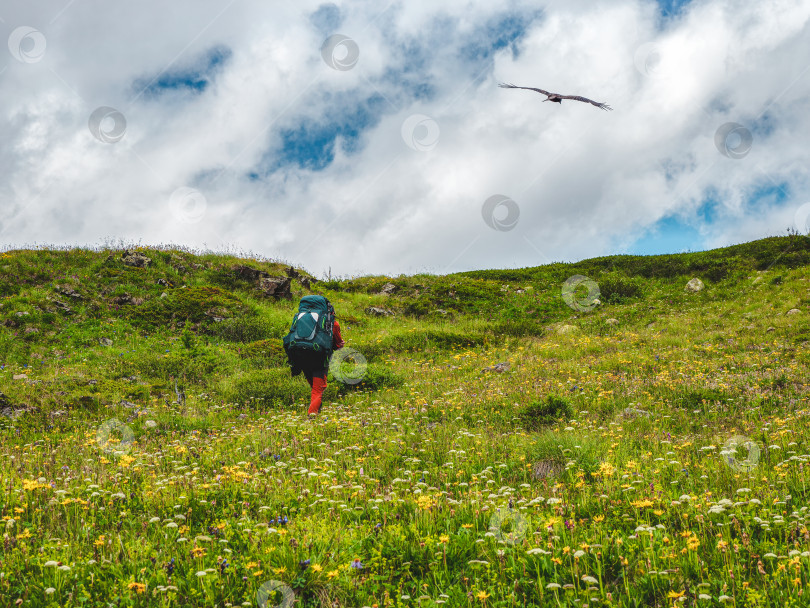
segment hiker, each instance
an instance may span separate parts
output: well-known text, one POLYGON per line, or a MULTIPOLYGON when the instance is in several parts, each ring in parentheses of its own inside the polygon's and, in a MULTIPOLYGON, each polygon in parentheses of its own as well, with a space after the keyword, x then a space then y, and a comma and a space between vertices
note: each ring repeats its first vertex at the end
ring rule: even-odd
POLYGON ((311 398, 308 414, 315 415, 319 413, 322 402, 322 395, 327 385, 327 373, 332 352, 343 347, 344 343, 334 309, 328 299, 320 295, 312 295, 301 298, 298 312, 294 318, 288 334, 282 341, 288 357, 288 362, 293 377, 302 372, 311 388, 311 398))

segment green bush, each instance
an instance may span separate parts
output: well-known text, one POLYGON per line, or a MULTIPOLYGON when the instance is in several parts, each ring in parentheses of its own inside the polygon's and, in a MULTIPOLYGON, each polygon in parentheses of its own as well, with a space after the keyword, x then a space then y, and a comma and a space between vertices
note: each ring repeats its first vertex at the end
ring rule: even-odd
POLYGON ((246 372, 220 381, 218 393, 223 395, 227 402, 242 405, 259 407, 268 406, 274 407, 289 406, 298 401, 309 401, 310 389, 302 375, 292 377, 288 369, 260 369, 246 372))
POLYGON ((143 376, 169 382, 170 378, 184 378, 188 382, 198 383, 204 386, 208 386, 210 378, 222 373, 227 366, 221 356, 213 350, 207 350, 201 347, 193 355, 186 352, 172 352, 167 354, 151 353, 144 353, 133 360, 132 364, 143 376))
POLYGON ((572 406, 564 399, 555 395, 549 395, 544 399, 535 401, 528 404, 521 409, 518 416, 524 428, 529 431, 534 431, 546 426, 554 424, 574 417, 574 411, 572 406))
POLYGON ((450 350, 454 348, 468 348, 484 343, 484 336, 477 333, 465 333, 455 330, 432 329, 415 331, 402 330, 391 332, 376 340, 370 341, 353 341, 353 347, 359 351, 369 360, 385 353, 408 352, 421 352, 431 350, 450 350))
POLYGON ((620 303, 630 299, 642 297, 642 290, 640 285, 637 281, 619 276, 605 276, 600 278, 598 282, 600 293, 600 301, 608 303, 620 303))
POLYGON ((704 389, 689 390, 677 395, 674 400, 675 404, 682 408, 689 410, 702 409, 707 405, 716 404, 726 405, 731 397, 729 394, 721 390, 709 388, 702 388, 704 389))
POLYGON ((497 322, 489 326, 488 331, 495 336, 502 335, 515 337, 530 336, 539 336, 544 334, 545 328, 537 318, 529 317, 515 319, 497 322))
POLYGON ((224 320, 210 327, 212 334, 230 342, 237 342, 248 343, 268 339, 277 335, 278 331, 269 320, 262 316, 256 315, 250 316, 241 316, 224 320))
POLYGON ((215 323, 215 317, 229 319, 246 312, 246 308, 238 297, 219 288, 213 287, 189 287, 189 288, 171 290, 166 298, 154 298, 123 313, 127 317, 135 324, 144 328, 156 328, 180 321, 209 325, 215 323))
POLYGON ((607 448, 599 442, 566 434, 562 435, 550 431, 546 431, 533 439, 527 449, 527 461, 531 463, 547 463, 547 469, 559 471, 569 462, 575 462, 575 470, 580 469, 589 474, 596 472, 607 448))
POLYGON ((261 361, 266 365, 279 367, 287 365, 287 356, 282 344, 281 340, 275 338, 251 342, 239 348, 239 355, 243 358, 255 359, 261 361))
POLYGON ((356 384, 346 384, 340 381, 332 375, 331 370, 328 379, 330 384, 334 384, 338 387, 336 392, 343 394, 351 390, 378 390, 387 387, 397 387, 404 384, 404 379, 385 366, 369 363, 363 376, 361 381, 356 384))

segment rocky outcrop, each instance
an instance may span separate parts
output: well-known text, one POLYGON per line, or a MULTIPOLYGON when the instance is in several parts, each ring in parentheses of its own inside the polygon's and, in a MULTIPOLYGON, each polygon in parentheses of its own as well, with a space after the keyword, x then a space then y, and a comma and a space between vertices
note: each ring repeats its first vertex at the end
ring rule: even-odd
POLYGON ((143 268, 150 266, 152 262, 151 258, 140 252, 127 250, 121 254, 123 264, 134 267, 143 268))
POLYGON ((257 282, 264 278, 269 278, 271 275, 265 271, 244 265, 233 267, 232 271, 235 276, 240 279, 252 282, 257 282))
POLYGON ((703 282, 698 278, 693 278, 685 285, 685 290, 694 293, 701 291, 704 287, 703 282))
POLYGON ((290 289, 291 281, 291 277, 271 277, 270 276, 259 279, 259 288, 265 296, 269 297, 291 299, 291 293, 290 289))
POLYGON ((394 314, 393 312, 385 308, 377 307, 370 306, 365 309, 366 314, 373 316, 381 317, 386 316, 393 316, 394 314))
POLYGON ((122 306, 129 305, 136 306, 141 304, 144 302, 143 298, 133 296, 129 294, 125 293, 114 297, 111 300, 112 304, 118 306, 122 306))
POLYGON ((82 300, 85 298, 73 289, 69 287, 62 287, 58 286, 54 289, 59 293, 65 296, 78 300, 82 300))
POLYGON ((38 411, 38 408, 18 405, 13 404, 7 396, 0 392, 0 416, 2 416, 13 420, 26 413, 32 411, 38 411))

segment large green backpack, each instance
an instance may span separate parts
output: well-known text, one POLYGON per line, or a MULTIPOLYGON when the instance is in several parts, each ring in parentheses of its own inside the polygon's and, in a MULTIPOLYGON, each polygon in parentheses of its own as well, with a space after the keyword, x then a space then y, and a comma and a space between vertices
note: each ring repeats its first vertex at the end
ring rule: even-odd
POLYGON ((302 298, 299 304, 299 309, 292 322, 289 333, 283 339, 283 344, 291 365, 295 365, 297 353, 323 353, 326 361, 331 357, 333 345, 333 326, 335 318, 335 312, 331 304, 324 296, 310 295, 302 298))

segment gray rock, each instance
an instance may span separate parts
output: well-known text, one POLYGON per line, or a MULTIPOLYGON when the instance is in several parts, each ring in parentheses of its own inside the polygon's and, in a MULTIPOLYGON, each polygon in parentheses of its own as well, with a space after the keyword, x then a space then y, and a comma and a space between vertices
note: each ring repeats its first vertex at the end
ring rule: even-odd
POLYGON ((798 314, 801 312, 800 309, 794 308, 789 310, 784 314, 789 315, 793 315, 798 314))
POLYGON ((141 268, 151 266, 152 260, 144 254, 136 251, 134 252, 128 251, 123 252, 121 257, 124 264, 130 266, 141 268))
POLYGON ((14 420, 23 414, 28 410, 24 409, 15 409, 11 407, 8 407, 0 409, 0 415, 9 419, 14 420))
POLYGON ((19 380, 26 379, 28 378, 27 374, 23 373, 21 374, 14 374, 12 377, 13 380, 19 380))
POLYGON ((387 309, 383 308, 370 306, 365 309, 366 313, 372 316, 393 316, 394 314, 393 312, 387 309))
POLYGON ((262 279, 271 277, 268 272, 244 265, 240 265, 232 268, 232 271, 237 278, 249 281, 259 281, 262 279))
POLYGON ((500 373, 505 372, 509 370, 511 366, 508 362, 501 362, 489 367, 487 367, 482 369, 482 372, 490 371, 494 371, 500 373))
POLYGON ((259 287, 264 295, 268 297, 291 299, 291 294, 290 290, 291 282, 291 277, 264 277, 259 280, 259 287))
POLYGON ((102 337, 99 341, 99 343, 103 346, 104 346, 108 347, 113 345, 113 341, 110 339, 106 337, 102 337))
POLYGON ((685 285, 685 290, 694 293, 701 291, 704 287, 703 282, 698 278, 693 278, 685 285))
POLYGON ((621 411, 621 415, 626 418, 636 418, 640 416, 646 417, 650 417, 651 414, 647 411, 632 407, 628 407, 621 411))
POLYGON ((69 287, 57 287, 56 290, 61 294, 68 297, 79 300, 83 300, 85 298, 73 289, 69 287))
POLYGON ((20 317, 25 316, 29 316, 29 312, 25 311, 22 311, 20 312, 13 313, 16 314, 14 315, 20 317))
POLYGON ((65 312, 68 313, 72 312, 72 309, 66 304, 65 303, 58 300, 53 300, 49 298, 50 302, 51 300, 55 306, 65 312))
POLYGON ((137 297, 126 293, 112 298, 112 303, 119 306, 130 305, 139 305, 143 303, 143 298, 137 297))
POLYGON ((532 468, 532 478, 536 480, 540 480, 558 475, 564 471, 565 466, 562 462, 551 460, 543 460, 534 464, 532 468))
POLYGON ((397 286, 392 283, 389 282, 384 285, 381 289, 379 293, 383 295, 390 295, 396 291, 398 289, 397 286))
POLYGON ((25 328, 23 333, 26 334, 32 334, 39 333, 39 329, 34 327, 29 327, 25 328))
POLYGON ((768 333, 773 332, 775 331, 775 327, 771 326, 766 329, 767 334, 768 333))
POLYGON ((2 416, 13 420, 30 411, 37 411, 39 408, 14 405, 7 396, 0 392, 0 416, 2 416))
POLYGON ((609 318, 604 322, 608 325, 615 325, 619 324, 619 323, 618 319, 613 318, 609 318))
POLYGON ((168 297, 168 294, 166 292, 162 292, 160 296, 161 299, 168 297))
POLYGON ((564 324, 557 329, 557 333, 562 335, 575 333, 579 332, 579 328, 577 326, 564 324))

